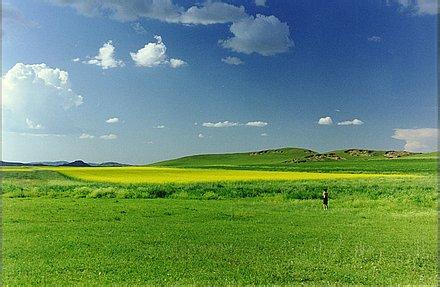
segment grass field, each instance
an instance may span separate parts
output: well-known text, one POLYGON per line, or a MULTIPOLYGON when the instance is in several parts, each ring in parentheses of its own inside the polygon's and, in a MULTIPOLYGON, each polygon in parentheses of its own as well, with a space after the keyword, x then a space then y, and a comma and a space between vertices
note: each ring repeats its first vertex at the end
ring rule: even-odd
MULTIPOLYGON (((423 163, 415 173, 416 161, 433 159, 420 156, 416 159, 399 159, 399 175, 392 175, 396 168, 388 167, 386 172, 343 174, 338 166, 328 170, 329 162, 314 163, 316 172, 310 173, 237 170, 189 169, 166 169, 154 167, 94 168, 3 168, 3 285, 10 285, 90 285, 169 285, 194 284, 198 285, 293 284, 327 285, 340 284, 389 285, 437 285, 437 196, 436 173, 425 169, 423 163), (322 210, 320 197, 325 186, 330 190, 330 210, 322 210)), ((369 163, 376 171, 379 166, 369 163)), ((398 161, 387 161, 391 166, 398 161)))

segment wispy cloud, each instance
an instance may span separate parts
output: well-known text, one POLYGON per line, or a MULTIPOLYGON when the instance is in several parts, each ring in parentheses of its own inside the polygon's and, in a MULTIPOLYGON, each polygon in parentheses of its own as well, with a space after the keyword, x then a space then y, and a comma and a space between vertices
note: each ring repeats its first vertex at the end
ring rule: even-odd
POLYGON ((256 0, 254 1, 256 6, 266 6, 266 0, 256 0))
POLYGON ((133 22, 131 26, 134 31, 139 34, 146 34, 147 32, 147 30, 140 24, 142 23, 136 22, 134 24, 133 22))
POLYGON ((339 121, 337 125, 341 126, 350 125, 363 125, 364 123, 364 122, 358 119, 352 119, 354 120, 349 120, 340 122, 339 121))
POLYGON ((100 136, 101 139, 106 140, 113 140, 117 139, 117 135, 115 134, 109 133, 111 134, 108 134, 100 136))
POLYGON ((43 129, 43 126, 42 125, 31 120, 27 118, 26 119, 26 123, 28 128, 31 129, 40 130, 38 129, 43 129))
POLYGON ((370 36, 372 37, 368 37, 367 40, 371 42, 377 42, 375 43, 380 42, 382 41, 382 38, 379 36, 370 36))
POLYGON ((165 125, 158 125, 153 127, 155 129, 164 129, 165 127, 165 125))
POLYGON ((96 138, 94 137, 96 136, 92 135, 86 133, 82 133, 79 137, 79 139, 91 139, 96 138))
POLYGON ((201 133, 199 133, 198 136, 198 138, 204 138, 204 135, 201 133))
POLYGON ((240 124, 236 122, 225 121, 223 122, 219 122, 215 123, 209 122, 203 123, 202 126, 209 128, 225 128, 237 126, 240 124))
POLYGON ((267 137, 269 135, 266 133, 261 133, 262 138, 263 137, 267 137))
POLYGON ((228 56, 226 57, 221 59, 221 61, 227 64, 232 65, 241 65, 245 63, 240 59, 241 58, 228 56))
POLYGON ((244 125, 248 126, 253 127, 264 127, 268 125, 268 123, 267 122, 259 121, 250 121, 252 122, 248 122, 244 125))

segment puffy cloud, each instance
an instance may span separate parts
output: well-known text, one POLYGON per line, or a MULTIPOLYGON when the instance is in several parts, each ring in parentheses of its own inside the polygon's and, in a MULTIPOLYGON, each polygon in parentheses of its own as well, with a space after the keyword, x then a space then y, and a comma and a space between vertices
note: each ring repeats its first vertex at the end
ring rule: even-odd
POLYGON ((34 128, 44 126, 48 132, 54 132, 54 129, 65 131, 71 123, 68 119, 67 111, 79 106, 83 103, 83 97, 79 95, 72 90, 68 72, 57 68, 52 68, 43 63, 41 64, 29 64, 17 63, 2 76, 2 102, 4 117, 4 129, 10 131, 23 131, 29 129, 31 125, 34 128))
POLYGON ((438 149, 437 143, 438 135, 438 129, 432 128, 421 128, 419 129, 395 129, 392 138, 405 141, 404 149, 408 151, 416 152, 433 151, 438 149))
POLYGON ((224 128, 237 126, 240 124, 236 122, 224 121, 225 122, 220 122, 214 123, 210 122, 204 123, 201 125, 208 128, 224 128))
POLYGON ((340 122, 339 121, 337 125, 360 125, 364 124, 364 122, 358 119, 352 119, 354 120, 349 120, 340 122))
POLYGON ((288 51, 293 45, 293 42, 290 37, 289 26, 285 23, 281 22, 276 16, 267 16, 259 14, 258 13, 256 17, 251 16, 236 22, 231 25, 230 30, 234 36, 228 39, 220 41, 221 45, 236 52, 246 53, 244 54, 258 53, 264 56, 269 56, 288 51))
POLYGON ((240 65, 245 63, 240 59, 241 58, 228 56, 226 57, 221 59, 221 61, 227 64, 232 65, 240 65))
POLYGON ((243 6, 238 7, 233 5, 221 2, 208 2, 203 6, 199 7, 195 6, 190 7, 187 11, 182 14, 179 20, 179 22, 186 24, 200 24, 204 25, 226 23, 234 22, 246 17, 247 15, 243 6))
POLYGON ((174 68, 178 68, 182 66, 187 64, 186 62, 180 59, 177 59, 171 58, 169 62, 170 66, 170 67, 174 68))
POLYGON ((258 6, 266 6, 266 0, 255 0, 255 5, 258 6))
POLYGON ((108 42, 103 44, 103 45, 100 49, 99 48, 98 55, 87 61, 84 63, 96 65, 102 67, 102 69, 106 69, 120 67, 124 66, 124 62, 120 60, 116 60, 114 56, 115 51, 115 47, 112 45, 112 41, 108 41, 108 42))
POLYGON ((372 37, 368 37, 367 40, 371 42, 381 42, 382 40, 383 39, 379 36, 370 36, 372 37))
POLYGON ((332 125, 333 123, 332 119, 330 118, 332 117, 326 116, 328 117, 323 117, 319 119, 318 124, 321 125, 332 125))
POLYGON ((136 53, 132 52, 130 53, 131 57, 137 66, 146 67, 153 67, 161 65, 169 65, 173 68, 177 68, 187 63, 182 60, 178 59, 174 59, 168 60, 168 57, 166 53, 167 48, 163 42, 161 36, 155 35, 156 42, 152 42, 147 44, 142 48, 137 51, 136 53))
POLYGON ((101 139, 106 140, 113 140, 117 139, 117 135, 115 134, 110 133, 110 134, 100 136, 101 139))
MULTIPOLYGON (((414 13, 420 15, 436 15, 438 12, 438 4, 437 0, 397 0, 397 2, 404 10, 413 12, 414 13)), ((389 1, 392 2, 396 2, 393 0, 389 1)))
POLYGON ((245 124, 246 126, 255 127, 264 127, 268 125, 268 123, 267 122, 259 121, 251 121, 253 122, 248 122, 245 124))
POLYGON ((163 125, 158 125, 152 128, 159 129, 163 129, 166 127, 163 125))
POLYGON ((79 139, 91 139, 95 138, 95 136, 85 133, 82 133, 79 137, 79 139))
POLYGON ((109 124, 117 123, 119 122, 119 118, 115 117, 111 118, 110 118, 106 120, 106 123, 111 123, 109 124))
POLYGON ((199 133, 198 136, 198 138, 204 138, 204 135, 201 133, 199 133))
POLYGON ((33 121, 27 118, 26 119, 26 123, 29 129, 41 129, 44 127, 41 124, 37 123, 36 123, 33 121))

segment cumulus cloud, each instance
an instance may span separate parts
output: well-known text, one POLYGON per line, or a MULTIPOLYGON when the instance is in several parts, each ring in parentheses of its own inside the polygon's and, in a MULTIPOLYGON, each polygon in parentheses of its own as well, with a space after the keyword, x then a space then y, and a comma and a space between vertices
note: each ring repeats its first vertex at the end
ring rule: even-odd
POLYGON ((332 117, 326 116, 328 117, 323 117, 319 119, 318 124, 321 125, 332 125, 333 123, 332 119, 330 118, 332 117))
POLYGON ((370 36, 372 37, 368 37, 367 40, 371 42, 381 42, 382 40, 383 39, 379 36, 370 36))
POLYGON ((106 69, 120 67, 124 66, 124 64, 122 60, 116 60, 114 55, 115 53, 115 48, 113 45, 111 40, 110 40, 101 47, 98 52, 98 55, 89 60, 84 62, 84 63, 96 65, 102 67, 102 69, 106 69))
POLYGON ((358 119, 352 119, 354 120, 349 120, 340 122, 339 121, 337 125, 343 125, 341 126, 348 125, 360 125, 364 124, 364 122, 358 119))
POLYGON ((166 53, 167 49, 165 45, 162 40, 162 36, 155 35, 156 42, 147 43, 144 47, 140 49, 136 52, 130 52, 131 57, 137 66, 144 67, 155 67, 161 65, 168 65, 173 68, 177 68, 182 66, 186 64, 186 62, 182 60, 178 59, 173 59, 169 60, 166 53))
POLYGON ((53 132, 54 128, 59 128, 64 131, 70 123, 67 117, 68 111, 83 104, 83 97, 72 90, 68 72, 57 68, 52 68, 43 63, 41 64, 29 64, 17 63, 2 76, 2 103, 4 119, 4 129, 10 131, 22 131, 27 130, 31 125, 35 128, 44 126, 48 132, 53 132))
POLYGON ((44 127, 41 124, 37 123, 36 123, 33 121, 27 118, 26 119, 26 123, 29 129, 41 129, 44 127))
POLYGON ((117 139, 117 135, 115 134, 109 133, 111 134, 108 134, 100 136, 101 139, 106 140, 113 140, 117 139))
POLYGON ((421 128, 419 129, 395 129, 392 138, 405 141, 404 149, 407 151, 418 152, 433 151, 438 149, 437 143, 438 137, 438 129, 432 128, 421 128))
POLYGON ((268 123, 267 122, 259 121, 251 121, 253 122, 248 122, 245 124, 246 126, 255 127, 264 127, 268 125, 268 123))
POLYGON ((201 25, 217 24, 234 22, 246 17, 247 16, 245 10, 243 6, 238 7, 233 5, 221 2, 214 2, 209 1, 205 5, 200 7, 194 6, 190 7, 186 12, 183 12, 178 21, 184 24, 203 24, 201 25))
POLYGON ((438 12, 438 4, 437 0, 400 0, 394 1, 396 0, 391 0, 388 2, 396 2, 403 8, 402 10, 411 12, 417 15, 436 15, 438 12))
POLYGON ((106 122, 107 123, 114 124, 112 123, 117 123, 119 122, 119 118, 115 117, 114 117, 107 119, 106 122))
POLYGON ((228 56, 226 57, 221 59, 221 61, 227 64, 232 65, 240 65, 245 63, 240 59, 241 58, 228 56))
POLYGON ((225 121, 223 122, 219 122, 215 123, 209 122, 203 123, 202 126, 209 128, 224 128, 237 126, 240 124, 236 122, 225 121))
POLYGON ((178 68, 187 64, 186 62, 180 59, 177 59, 171 58, 169 62, 170 66, 170 67, 174 68, 178 68))
POLYGON ((198 138, 204 138, 204 135, 201 133, 199 133, 198 136, 198 138))
POLYGON ((233 23, 230 28, 231 33, 235 36, 225 40, 219 40, 222 46, 237 52, 248 54, 257 53, 265 56, 269 56, 281 53, 286 52, 293 46, 293 42, 290 37, 289 26, 285 23, 281 22, 278 18, 272 15, 268 16, 257 14, 256 17, 251 16, 233 23))
POLYGON ((82 133, 79 137, 79 139, 91 139, 95 138, 95 136, 85 133, 82 133))

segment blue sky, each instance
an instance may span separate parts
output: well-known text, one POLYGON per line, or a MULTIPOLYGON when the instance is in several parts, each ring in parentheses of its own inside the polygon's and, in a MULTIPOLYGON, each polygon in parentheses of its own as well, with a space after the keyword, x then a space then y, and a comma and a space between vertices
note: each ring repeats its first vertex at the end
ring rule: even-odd
POLYGON ((2 65, 3 159, 13 161, 68 160, 81 159, 92 162, 115 161, 141 164, 191 154, 246 151, 289 146, 303 147, 321 151, 355 147, 377 149, 404 149, 414 151, 436 150, 437 126, 437 88, 436 55, 437 11, 435 1, 421 0, 409 3, 405 1, 262 1, 175 1, 63 0, 31 1, 3 1, 3 60, 2 65))

